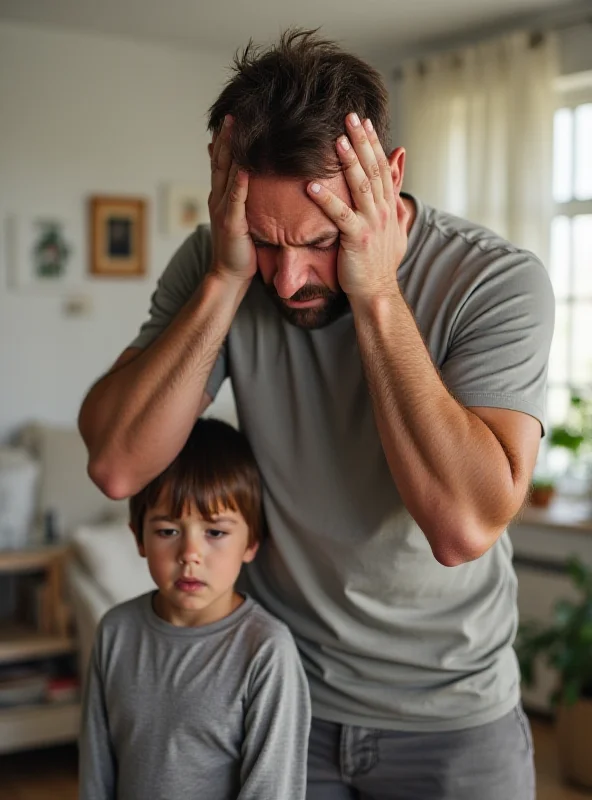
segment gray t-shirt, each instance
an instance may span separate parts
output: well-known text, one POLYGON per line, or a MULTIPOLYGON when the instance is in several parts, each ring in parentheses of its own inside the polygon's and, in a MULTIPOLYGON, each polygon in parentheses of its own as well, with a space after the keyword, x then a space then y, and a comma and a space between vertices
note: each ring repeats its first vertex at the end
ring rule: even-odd
MULTIPOLYGON (((436 562, 426 539, 403 504, 386 463, 364 378, 351 311, 324 329, 308 331, 288 324, 281 316, 256 278, 239 308, 206 388, 213 398, 226 375, 231 378, 240 426, 249 438, 263 475, 265 508, 271 534, 247 572, 247 589, 269 610, 287 623, 296 639, 310 683, 314 715, 326 720, 395 730, 424 731, 450 730, 479 725, 501 717, 519 701, 519 673, 512 645, 517 625, 516 588, 511 545, 507 533, 479 560, 450 569, 436 562)), ((445 385, 463 405, 515 409, 543 421, 546 370, 554 319, 554 300, 547 273, 537 258, 482 228, 416 202, 417 214, 410 233, 407 253, 396 277, 445 385)), ((181 246, 161 278, 152 301, 150 317, 131 346, 148 347, 194 291, 211 262, 210 230, 202 226, 181 246)))
POLYGON ((225 619, 203 627, 176 627, 162 620, 152 609, 152 592, 110 609, 98 628, 85 691, 80 752, 80 800, 178 800, 185 797, 206 800, 304 800, 306 788, 306 758, 310 720, 310 699, 305 675, 289 630, 250 598, 225 619))

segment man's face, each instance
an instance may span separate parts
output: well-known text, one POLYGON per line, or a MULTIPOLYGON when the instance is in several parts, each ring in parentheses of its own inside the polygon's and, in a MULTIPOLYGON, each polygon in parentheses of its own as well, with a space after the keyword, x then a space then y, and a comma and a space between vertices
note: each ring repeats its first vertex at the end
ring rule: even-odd
MULTIPOLYGON (((307 180, 250 175, 246 214, 250 232, 256 247, 259 272, 270 295, 282 313, 292 324, 310 329, 323 327, 342 315, 348 307, 347 297, 339 286, 337 274, 337 258, 339 246, 339 232, 336 226, 306 194, 307 180)), ((351 199, 344 176, 340 174, 322 183, 350 205, 351 199)))

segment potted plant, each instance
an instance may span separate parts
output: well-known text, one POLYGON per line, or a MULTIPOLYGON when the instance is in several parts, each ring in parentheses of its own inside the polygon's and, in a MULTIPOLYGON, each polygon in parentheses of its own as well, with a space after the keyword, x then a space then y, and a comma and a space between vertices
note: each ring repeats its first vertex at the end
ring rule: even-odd
POLYGON ((592 400, 572 391, 567 416, 564 425, 554 426, 549 433, 549 448, 562 448, 570 453, 573 461, 577 462, 590 453, 590 446, 592 442, 592 400))
POLYGON ((585 787, 592 788, 592 570, 575 557, 567 561, 567 571, 579 594, 579 599, 575 602, 564 599, 557 602, 552 622, 546 625, 538 622, 529 622, 520 626, 516 645, 523 681, 528 685, 533 684, 535 663, 538 656, 543 656, 548 665, 558 673, 558 685, 550 698, 557 711, 557 724, 559 755, 563 773, 568 780, 585 787))
POLYGON ((556 492, 555 482, 549 478, 533 478, 531 485, 531 489, 529 497, 529 501, 530 505, 541 508, 547 508, 550 504, 556 492))
MULTIPOLYGON (((589 453, 592 442, 592 400, 572 391, 565 424, 552 427, 548 435, 548 451, 560 449, 568 452, 571 458, 572 465, 581 466, 590 478, 589 465, 584 457, 589 453)), ((531 505, 544 508, 548 507, 556 492, 556 480, 546 475, 533 478, 529 500, 531 505)))

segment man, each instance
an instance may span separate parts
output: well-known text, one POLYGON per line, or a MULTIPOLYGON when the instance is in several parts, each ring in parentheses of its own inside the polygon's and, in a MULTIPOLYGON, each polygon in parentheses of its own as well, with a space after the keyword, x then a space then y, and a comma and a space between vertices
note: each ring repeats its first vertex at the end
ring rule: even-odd
POLYGON ((226 376, 231 378, 241 426, 248 436, 263 474, 269 536, 246 576, 249 591, 293 630, 307 673, 313 702, 307 797, 313 800, 384 798, 410 800, 533 800, 534 786, 530 732, 519 702, 519 676, 512 645, 516 629, 515 582, 506 527, 524 502, 541 435, 547 358, 553 326, 553 298, 546 272, 536 258, 483 229, 425 206, 419 199, 402 194, 405 152, 400 146, 388 155, 388 96, 379 75, 365 63, 307 32, 292 32, 267 51, 247 50, 235 63, 235 73, 210 111, 212 182, 210 201, 211 231, 200 227, 173 257, 154 294, 150 319, 110 372, 92 388, 81 409, 80 428, 89 449, 90 476, 113 498, 133 494, 172 461, 226 376))

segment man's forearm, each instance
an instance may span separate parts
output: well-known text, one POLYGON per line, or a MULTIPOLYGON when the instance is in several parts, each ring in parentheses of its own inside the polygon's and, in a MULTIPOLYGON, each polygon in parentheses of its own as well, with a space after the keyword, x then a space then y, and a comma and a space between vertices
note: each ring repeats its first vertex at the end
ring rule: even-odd
POLYGON ((163 470, 174 458, 182 447, 198 415, 208 377, 248 284, 237 279, 224 280, 209 273, 200 287, 161 336, 134 360, 107 374, 91 389, 82 406, 79 422, 81 431, 89 450, 89 472, 101 489, 112 497, 124 497, 133 494, 163 470))
POLYGON ((521 489, 516 484, 513 468, 501 444, 484 422, 457 402, 446 389, 421 337, 413 316, 400 292, 396 291, 392 296, 366 301, 351 300, 361 356, 372 399, 379 432, 391 473, 404 503, 426 536, 437 559, 452 566, 476 558, 491 546, 521 505, 521 489))

